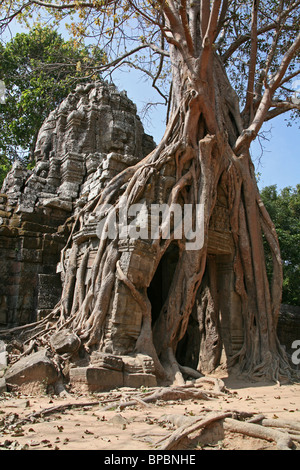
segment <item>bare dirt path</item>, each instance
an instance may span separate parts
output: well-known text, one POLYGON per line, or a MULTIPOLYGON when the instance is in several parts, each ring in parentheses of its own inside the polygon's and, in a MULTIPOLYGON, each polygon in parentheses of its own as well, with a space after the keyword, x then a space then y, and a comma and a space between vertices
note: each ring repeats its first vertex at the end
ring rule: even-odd
MULTIPOLYGON (((101 450, 112 451, 155 450, 159 441, 176 430, 176 419, 181 421, 186 418, 202 416, 208 410, 218 413, 229 412, 263 414, 266 419, 287 420, 299 427, 299 433, 293 442, 295 451, 300 448, 300 384, 278 385, 271 383, 247 381, 232 377, 222 377, 226 387, 226 393, 208 401, 204 399, 174 400, 166 401, 159 400, 154 403, 145 403, 141 401, 132 406, 121 408, 114 405, 111 409, 107 409, 111 395, 106 393, 104 403, 102 394, 72 393, 65 397, 42 394, 37 394, 35 389, 28 389, 21 392, 6 394, 0 397, 0 450, 15 450, 19 449, 40 450, 101 450), (61 405, 56 411, 51 410, 46 414, 39 415, 40 411, 61 405)), ((175 449, 191 449, 195 450, 210 449, 272 450, 277 448, 276 442, 227 431, 220 421, 181 440, 175 449)), ((123 400, 133 395, 131 389, 121 389, 112 393, 111 397, 119 396, 123 400)))

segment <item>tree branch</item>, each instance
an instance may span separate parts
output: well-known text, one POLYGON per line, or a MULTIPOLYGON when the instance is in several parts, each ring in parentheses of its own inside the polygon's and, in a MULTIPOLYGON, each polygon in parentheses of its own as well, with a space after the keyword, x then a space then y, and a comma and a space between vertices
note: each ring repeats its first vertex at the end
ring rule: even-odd
POLYGON ((158 21, 156 21, 148 15, 131 0, 128 0, 132 8, 148 22, 153 23, 151 24, 155 24, 160 27, 162 27, 161 26, 158 21))
POLYGON ((268 111, 265 118, 265 122, 266 122, 276 117, 289 111, 295 110, 300 110, 300 104, 297 104, 291 103, 287 101, 282 101, 278 102, 272 102, 271 105, 274 109, 268 111))
MULTIPOLYGON (((300 4, 300 0, 296 0, 298 1, 293 2, 289 7, 285 8, 283 12, 280 14, 276 21, 273 22, 262 27, 257 30, 257 36, 260 36, 265 33, 277 28, 279 22, 283 24, 285 20, 291 12, 295 10, 300 4)), ((243 44, 251 39, 251 34, 250 33, 241 36, 235 40, 223 54, 222 57, 223 62, 226 62, 239 47, 243 44)), ((284 24, 283 29, 289 27, 284 24)))
POLYGON ((23 4, 19 9, 5 17, 1 19, 0 20, 0 24, 4 26, 3 27, 7 26, 20 14, 21 14, 24 9, 31 5, 31 1, 28 2, 23 4))
POLYGON ((224 0, 223 2, 221 11, 218 23, 216 37, 218 36, 223 26, 227 11, 228 11, 228 6, 229 2, 228 0, 224 0))
POLYGON ((145 42, 145 45, 149 47, 150 49, 159 54, 166 57, 170 57, 170 56, 169 52, 161 48, 160 48, 154 44, 145 42))
POLYGON ((213 43, 215 39, 217 27, 219 11, 221 3, 221 0, 214 0, 211 10, 206 31, 202 43, 202 49, 199 64, 200 77, 204 82, 207 78, 207 70, 212 51, 213 51, 213 43))
POLYGON ((168 101, 168 97, 165 95, 163 93, 156 84, 156 82, 158 79, 161 72, 163 61, 163 57, 162 55, 160 62, 158 69, 158 70, 155 76, 149 71, 143 68, 132 62, 128 61, 124 61, 116 67, 114 68, 118 68, 119 65, 128 65, 128 66, 140 71, 145 74, 149 76, 152 80, 152 86, 164 100, 166 102, 163 104, 167 105, 168 101))
POLYGON ((258 106, 262 93, 263 85, 268 86, 266 83, 266 78, 268 74, 269 69, 276 53, 276 50, 280 34, 283 28, 283 24, 282 24, 280 19, 283 11, 284 5, 284 0, 281 0, 279 7, 279 13, 276 21, 277 27, 276 25, 275 31, 273 35, 272 43, 269 49, 266 61, 265 62, 265 66, 263 70, 261 70, 260 75, 255 88, 256 101, 256 105, 258 106))
POLYGON ((268 111, 272 104, 272 99, 283 78, 286 71, 290 64, 292 59, 300 47, 300 32, 296 39, 285 54, 277 71, 274 75, 266 89, 261 100, 254 118, 250 125, 241 135, 238 139, 234 147, 234 153, 239 154, 245 146, 249 148, 250 144, 256 137, 267 116, 268 111))
MULTIPOLYGON (((95 8, 95 5, 91 2, 79 2, 62 4, 58 4, 45 2, 38 0, 31 0, 29 3, 38 5, 44 7, 59 10, 85 8, 95 8)), ((107 2, 109 3, 113 3, 112 0, 111 2, 107 2)))
POLYGON ((139 46, 138 46, 130 51, 126 52, 122 55, 118 57, 114 60, 105 64, 97 69, 99 70, 97 71, 104 71, 121 63, 128 57, 138 52, 143 49, 148 47, 148 45, 147 44, 143 44, 139 46))
POLYGON ((185 36, 187 43, 188 50, 191 56, 194 56, 194 50, 195 52, 193 41, 192 39, 188 21, 187 12, 186 0, 181 0, 181 4, 179 8, 179 11, 182 23, 185 36))
POLYGON ((300 32, 294 42, 285 54, 278 70, 274 75, 270 82, 270 87, 273 91, 273 94, 278 87, 279 87, 282 80, 289 66, 292 59, 300 47, 300 32))
POLYGON ((210 13, 210 0, 203 0, 201 1, 200 10, 200 28, 201 36, 202 40, 203 40, 206 34, 207 29, 209 21, 210 13))
POLYGON ((284 86, 282 85, 288 82, 292 79, 296 77, 296 76, 300 74, 300 69, 296 71, 284 77, 285 78, 281 81, 280 86, 284 86))
MULTIPOLYGON (((278 25, 275 30, 275 32, 273 36, 272 44, 269 51, 267 58, 265 67, 263 73, 264 77, 264 81, 266 78, 273 59, 276 53, 276 50, 280 33, 282 26, 278 18, 277 24, 278 22, 278 25)), ((282 12, 284 5, 284 0, 281 0, 279 17, 282 12)))
MULTIPOLYGON (((160 60, 159 66, 156 74, 154 78, 153 77, 152 87, 156 89, 160 95, 164 98, 166 104, 168 103, 168 99, 159 89, 156 84, 157 81, 161 73, 163 66, 164 59, 164 55, 161 55, 160 60)), ((162 34, 161 41, 161 47, 163 50, 164 44, 164 38, 162 34)))
POLYGON ((257 34, 257 20, 259 4, 259 0, 253 0, 252 7, 252 12, 251 35, 251 49, 250 53, 249 74, 247 88, 245 108, 242 114, 249 115, 248 123, 252 121, 253 117, 253 108, 254 88, 255 76, 257 56, 257 45, 258 41, 257 34))
MULTIPOLYGON (((218 21, 220 7, 221 5, 221 0, 214 0, 213 3, 211 10, 208 24, 207 29, 205 36, 209 38, 210 44, 212 44, 216 38, 218 21)), ((204 40, 205 42, 205 37, 204 40)))

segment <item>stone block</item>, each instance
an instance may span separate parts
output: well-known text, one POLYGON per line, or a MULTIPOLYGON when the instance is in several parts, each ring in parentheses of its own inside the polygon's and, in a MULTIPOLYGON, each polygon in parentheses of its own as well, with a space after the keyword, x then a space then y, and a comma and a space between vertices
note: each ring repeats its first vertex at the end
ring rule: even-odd
POLYGON ((155 369, 153 359, 149 356, 144 354, 140 354, 140 353, 133 356, 122 356, 122 358, 124 366, 124 372, 130 373, 140 373, 153 374, 155 373, 155 369))
POLYGON ((123 372, 115 370, 92 366, 86 367, 70 368, 70 382, 72 386, 83 388, 87 390, 95 392, 108 391, 115 388, 123 387, 123 372))
POLYGON ((0 371, 6 368, 7 366, 7 356, 6 345, 4 341, 2 340, 0 340, 0 371))
POLYGON ((122 155, 115 153, 111 153, 109 154, 108 154, 106 159, 102 161, 102 168, 105 170, 114 170, 118 172, 120 172, 126 168, 127 164, 124 162, 123 155, 122 155))
POLYGON ((92 180, 95 181, 101 177, 102 172, 102 168, 98 168, 94 174, 93 173, 93 177, 92 180))
POLYGON ((22 227, 21 227, 24 231, 38 234, 39 232, 42 233, 52 233, 54 232, 54 228, 48 225, 44 224, 26 221, 22 223, 22 227))
POLYGON ((78 195, 79 188, 79 184, 76 182, 64 181, 58 189, 58 195, 63 199, 72 198, 76 199, 78 195))
POLYGON ((136 356, 136 360, 142 364, 143 371, 144 373, 155 374, 155 368, 153 359, 149 356, 144 354, 137 354, 136 356))
POLYGON ((231 234, 226 232, 219 232, 209 229, 208 246, 208 254, 229 255, 233 255, 234 251, 233 239, 231 234))
POLYGON ((138 358, 131 356, 123 356, 124 370, 125 373, 130 373, 128 374, 135 373, 142 373, 144 372, 143 369, 141 362, 136 359, 138 358))
POLYGON ((93 352, 91 356, 91 360, 92 364, 98 367, 103 367, 109 369, 120 371, 124 370, 123 369, 123 360, 122 358, 115 355, 96 351, 94 352, 93 352))
POLYGON ((42 250, 33 250, 26 248, 22 248, 21 253, 20 251, 21 261, 25 262, 36 263, 41 263, 43 258, 43 254, 42 250))
POLYGON ((63 211, 70 212, 72 211, 72 206, 73 208, 72 202, 68 200, 59 198, 55 197, 57 198, 52 198, 46 199, 43 201, 43 205, 46 207, 50 207, 59 209, 63 211))
MULTIPOLYGON (((12 237, 13 235, 12 230, 11 230, 6 226, 2 225, 0 228, 0 236, 3 237, 12 237)), ((4 242, 5 244, 5 241, 4 242)))
POLYGON ((30 201, 26 200, 25 202, 20 203, 16 209, 16 214, 24 213, 28 213, 30 214, 34 213, 34 209, 35 209, 33 200, 30 201))
POLYGON ((89 191, 91 191, 95 189, 96 187, 97 189, 99 185, 99 181, 95 180, 96 181, 91 181, 90 185, 89 186, 89 191))
POLYGON ((88 196, 88 201, 92 200, 95 196, 96 197, 99 191, 99 187, 98 186, 96 187, 91 191, 90 192, 88 196))
POLYGON ((91 154, 86 157, 86 164, 87 174, 89 175, 95 172, 100 164, 103 158, 102 154, 91 154))
POLYGON ((8 355, 6 351, 2 351, 4 352, 0 352, 0 371, 6 369, 7 365, 7 357, 8 355))
POLYGON ((140 373, 124 373, 124 387, 136 388, 145 387, 153 387, 157 386, 157 383, 156 376, 152 374, 140 373))
POLYGON ((9 219, 11 215, 10 212, 4 210, 0 210, 0 218, 3 219, 9 219))
POLYGON ((0 371, 4 369, 6 369, 7 365, 7 353, 5 350, 4 352, 0 353, 0 371))
POLYGON ((47 355, 46 350, 42 350, 22 358, 8 369, 5 375, 5 379, 7 384, 21 385, 25 383, 36 382, 40 382, 49 385, 55 383, 58 377, 55 365, 47 355))
POLYGON ((37 234, 38 235, 33 237, 31 236, 25 236, 23 240, 23 248, 26 249, 33 250, 37 250, 42 248, 42 241, 43 243, 42 237, 37 234))
POLYGON ((60 297, 61 293, 61 280, 59 275, 55 274, 38 274, 38 304, 37 302, 38 309, 49 309, 53 308, 58 301, 60 297))
POLYGON ((133 282, 136 287, 142 287, 147 286, 150 284, 152 273, 154 266, 155 262, 155 258, 148 244, 144 243, 137 239, 134 249, 127 252, 123 251, 120 262, 123 270, 127 275, 129 279, 133 282), (149 248, 148 253, 147 250, 148 246, 149 248))
POLYGON ((6 392, 7 391, 6 382, 5 378, 0 378, 0 395, 6 392))
POLYGON ((280 310, 278 319, 277 330, 278 338, 280 342, 284 347, 290 360, 290 365, 297 370, 299 370, 299 364, 295 364, 292 360, 291 355, 297 350, 291 346, 293 346, 294 341, 298 341, 300 338, 300 307, 290 305, 282 304, 280 310))
POLYGON ((73 353, 79 349, 81 342, 77 335, 70 330, 64 329, 54 334, 51 338, 50 343, 52 347, 58 354, 73 353))

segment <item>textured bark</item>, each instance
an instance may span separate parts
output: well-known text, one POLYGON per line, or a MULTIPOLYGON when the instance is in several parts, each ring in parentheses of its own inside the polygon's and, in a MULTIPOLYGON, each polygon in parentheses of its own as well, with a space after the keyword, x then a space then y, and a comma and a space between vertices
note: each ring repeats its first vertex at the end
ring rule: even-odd
MULTIPOLYGON (((175 167, 175 181, 165 201, 170 207, 172 203, 204 205, 204 214, 199 224, 204 234, 203 245, 195 250, 186 249, 185 239, 174 241, 174 232, 166 241, 161 236, 151 242, 155 252, 156 268, 172 242, 177 243, 179 250, 178 261, 166 300, 152 329, 151 320, 151 307, 145 286, 135 286, 121 269, 118 248, 118 238, 101 240, 88 285, 83 284, 88 257, 84 256, 78 269, 76 263, 77 242, 70 239, 71 252, 66 269, 62 299, 56 310, 60 315, 56 328, 72 327, 83 343, 87 352, 101 349, 105 339, 105 326, 112 294, 117 282, 124 283, 143 312, 140 335, 134 350, 152 356, 158 377, 182 384, 182 373, 176 359, 177 346, 185 335, 194 305, 198 303, 198 318, 200 337, 198 369, 211 372, 219 365, 221 352, 220 341, 221 336, 218 315, 217 273, 213 260, 208 257, 208 238, 209 224, 216 201, 220 180, 226 191, 228 208, 230 216, 230 229, 234 243, 235 293, 239 296, 243 315, 244 345, 232 360, 239 363, 241 370, 251 375, 262 376, 276 380, 281 376, 289 376, 288 360, 276 337, 276 325, 279 308, 282 277, 279 246, 274 227, 260 199, 249 151, 250 140, 241 135, 242 123, 237 98, 228 80, 220 60, 214 52, 212 44, 216 33, 218 2, 214 2, 209 18, 203 9, 201 26, 203 33, 203 43, 193 42, 193 30, 189 36, 183 11, 181 29, 166 6, 167 18, 173 29, 173 37, 186 37, 184 42, 170 41, 173 83, 171 111, 165 134, 156 149, 134 166, 123 171, 111 180, 101 194, 81 210, 74 223, 72 233, 83 225, 85 215, 107 204, 112 204, 114 210, 142 201, 147 187, 155 178, 163 184, 161 172, 172 161, 175 167), (262 234, 264 234, 273 254, 274 274, 271 289, 268 283, 264 259, 262 234)), ((106 222, 113 215, 110 209, 106 222)), ((158 202, 154 197, 149 204, 158 202)))

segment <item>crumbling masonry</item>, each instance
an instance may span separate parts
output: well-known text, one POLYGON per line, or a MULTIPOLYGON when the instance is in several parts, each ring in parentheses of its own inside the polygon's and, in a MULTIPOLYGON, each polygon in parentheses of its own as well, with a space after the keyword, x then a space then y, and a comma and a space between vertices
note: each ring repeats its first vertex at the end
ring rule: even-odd
MULTIPOLYGON (((77 87, 45 121, 39 133, 35 152, 36 166, 32 171, 24 169, 20 163, 15 163, 4 182, 0 197, 0 327, 10 327, 27 324, 45 317, 55 306, 61 295, 63 279, 63 268, 60 263, 60 254, 69 236, 67 220, 95 197, 116 174, 139 161, 155 147, 153 139, 145 134, 135 106, 123 92, 119 93, 115 87, 101 82, 77 87)), ((151 357, 140 355, 133 357, 132 353, 141 328, 142 314, 141 307, 132 296, 128 288, 120 281, 116 281, 105 325, 105 340, 100 351, 92 354, 91 364, 71 369, 70 378, 74 384, 83 383, 93 390, 125 385, 134 386, 156 384, 151 357)), ((226 198, 220 185, 216 206, 210 223, 208 269, 216 271, 218 281, 215 287, 222 308, 219 312, 222 340, 222 355, 228 359, 241 348, 243 341, 243 329, 239 298, 234 292, 233 245, 229 227, 226 198)), ((176 247, 171 244, 152 277, 155 259, 149 245, 141 239, 119 242, 120 262, 123 271, 136 287, 147 287, 149 299, 152 305, 152 322, 156 319, 167 295, 177 260, 176 247)), ((81 229, 72 235, 77 244, 77 267, 88 250, 86 282, 87 284, 99 242, 96 221, 90 213, 81 229)), ((178 351, 181 363, 196 368, 198 359, 193 352, 199 348, 201 331, 199 323, 201 304, 200 297, 195 305, 186 334, 182 341, 178 351), (186 344, 194 344, 194 348, 187 348, 186 344)), ((171 164, 166 169, 159 188, 148 189, 159 193, 162 202, 174 181, 171 164)), ((201 354, 206 370, 215 368, 204 350, 201 354)))

